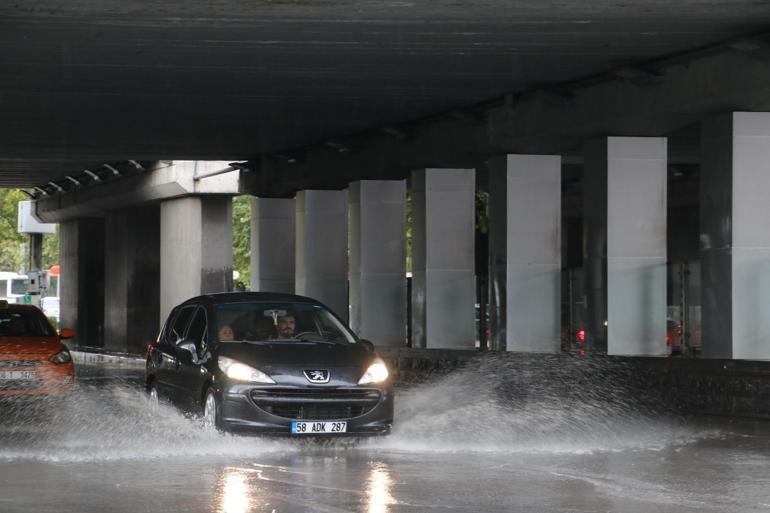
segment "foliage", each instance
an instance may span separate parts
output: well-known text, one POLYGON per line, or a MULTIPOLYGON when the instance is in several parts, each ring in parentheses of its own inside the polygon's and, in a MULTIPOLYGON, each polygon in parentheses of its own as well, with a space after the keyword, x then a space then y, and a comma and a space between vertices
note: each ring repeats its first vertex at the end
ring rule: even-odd
POLYGON ((475 229, 482 234, 487 234, 489 226, 489 194, 482 191, 477 191, 475 197, 475 229))
POLYGON ((11 189, 0 189, 0 270, 5 271, 19 271, 22 266, 22 247, 21 245, 28 242, 27 237, 17 232, 18 202, 27 198, 19 190, 11 189))
POLYGON ((412 261, 413 235, 412 237, 413 229, 413 196, 411 191, 407 191, 406 200, 406 272, 412 272, 412 261))
MULTIPOLYGON (((0 189, 0 271, 19 271, 28 267, 28 254, 29 236, 17 233, 18 211, 18 202, 28 199, 19 189, 0 189)), ((57 233, 52 235, 43 235, 43 246, 42 269, 47 269, 52 265, 58 263, 59 245, 58 226, 57 233)))
POLYGON ((47 234, 43 236, 43 242, 42 261, 41 266, 43 270, 51 269, 50 267, 59 263, 59 225, 57 224, 55 234, 47 234))
POLYGON ((239 273, 240 277, 236 281, 241 283, 248 289, 250 286, 250 231, 251 207, 250 196, 244 195, 233 198, 233 269, 239 273))

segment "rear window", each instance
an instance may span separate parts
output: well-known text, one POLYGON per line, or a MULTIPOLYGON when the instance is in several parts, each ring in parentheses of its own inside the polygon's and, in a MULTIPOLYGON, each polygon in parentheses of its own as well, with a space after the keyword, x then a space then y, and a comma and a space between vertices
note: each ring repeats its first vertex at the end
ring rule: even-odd
POLYGON ((55 333, 41 312, 32 309, 18 310, 7 309, 5 310, 0 310, 0 336, 15 337, 42 337, 55 336, 55 333))

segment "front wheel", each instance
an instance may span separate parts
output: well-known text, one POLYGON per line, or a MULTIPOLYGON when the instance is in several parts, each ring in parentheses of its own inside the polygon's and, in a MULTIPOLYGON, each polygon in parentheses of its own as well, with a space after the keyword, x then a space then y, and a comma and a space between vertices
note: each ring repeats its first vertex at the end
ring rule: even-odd
POLYGON ((221 408, 220 401, 218 400, 213 388, 209 388, 206 393, 203 406, 203 419, 204 427, 209 430, 214 430, 221 431, 222 429, 221 416, 221 408))

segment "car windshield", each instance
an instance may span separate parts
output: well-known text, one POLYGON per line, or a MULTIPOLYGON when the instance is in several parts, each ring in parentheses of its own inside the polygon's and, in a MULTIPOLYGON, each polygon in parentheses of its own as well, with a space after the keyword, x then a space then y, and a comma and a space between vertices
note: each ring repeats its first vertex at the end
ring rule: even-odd
POLYGON ((17 310, 8 309, 4 310, 0 310, 0 336, 11 337, 47 337, 55 335, 50 325, 41 313, 35 310, 17 310))
POLYGON ((217 307, 218 339, 223 342, 236 341, 325 342, 340 343, 357 343, 355 338, 346 327, 327 310, 319 305, 304 303, 247 302, 222 304, 217 307))

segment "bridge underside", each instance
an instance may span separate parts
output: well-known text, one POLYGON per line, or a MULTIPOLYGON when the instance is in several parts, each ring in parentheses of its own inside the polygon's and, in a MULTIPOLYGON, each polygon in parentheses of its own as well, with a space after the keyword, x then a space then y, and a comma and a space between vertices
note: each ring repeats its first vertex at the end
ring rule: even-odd
POLYGON ((437 4, 429 1, 244 2, 227 0, 206 3, 26 0, 0 5, 0 76, 0 186, 53 188, 51 180, 66 188, 75 185, 64 177, 129 159, 140 161, 170 159, 254 160, 320 144, 335 152, 341 139, 369 130, 396 129, 408 132, 414 122, 499 98, 506 94, 540 91, 546 102, 571 93, 563 84, 608 74, 624 80, 643 81, 655 61, 728 41, 737 49, 754 49, 753 43, 742 39, 765 30, 770 22, 770 6, 760 2, 713 2, 709 0, 617 3, 613 1, 497 0, 437 4))
POLYGON ((29 188, 40 219, 62 223, 63 318, 92 341, 119 349, 140 349, 175 303, 194 294, 232 289, 231 195, 252 194, 252 287, 295 292, 323 299, 365 336, 385 345, 402 346, 407 337, 416 348, 472 348, 487 304, 492 348, 554 353, 582 327, 588 351, 659 357, 673 350, 665 340, 672 323, 708 357, 770 358, 769 288, 770 234, 766 226, 770 153, 770 5, 756 2, 719 3, 708 0, 653 2, 491 0, 436 6, 435 2, 285 2, 143 3, 43 1, 0 6, 0 72, 0 186, 29 188), (406 229, 411 233, 411 281, 406 282, 406 229), (479 196, 488 210, 489 226, 478 227, 479 196))

